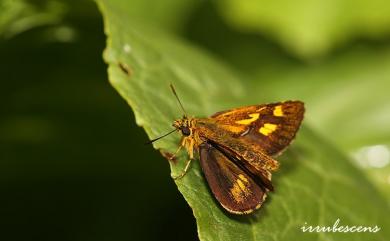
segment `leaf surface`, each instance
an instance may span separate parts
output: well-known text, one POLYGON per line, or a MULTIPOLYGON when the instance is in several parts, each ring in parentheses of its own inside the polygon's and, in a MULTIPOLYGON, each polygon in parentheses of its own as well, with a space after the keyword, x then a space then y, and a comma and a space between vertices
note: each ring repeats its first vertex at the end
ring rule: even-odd
MULTIPOLYGON (((198 233, 201 240, 346 240, 385 240, 389 235, 389 220, 385 215, 390 212, 386 201, 361 172, 351 164, 347 157, 313 131, 308 126, 304 126, 299 133, 297 139, 280 159, 282 169, 273 176, 276 191, 270 194, 264 206, 252 215, 238 216, 227 214, 216 202, 210 192, 200 169, 198 162, 194 162, 189 172, 183 179, 176 181, 177 186, 192 209, 198 225, 198 233), (377 225, 383 229, 377 233, 339 233, 335 232, 316 233, 302 232, 301 226, 332 226, 337 219, 341 219, 341 226, 373 226, 377 225)), ((242 81, 230 70, 223 66, 223 64, 200 49, 159 30, 154 29, 126 13, 131 4, 119 4, 120 1, 99 0, 98 4, 104 16, 105 28, 108 40, 104 56, 109 66, 108 70, 110 82, 119 93, 129 104, 133 110, 138 124, 144 128, 151 139, 170 131, 173 120, 181 115, 179 107, 169 89, 169 83, 173 83, 188 113, 198 117, 203 117, 228 108, 240 106, 255 98, 248 95, 253 87, 242 81)), ((155 143, 154 147, 171 153, 176 150, 180 135, 172 135, 155 143)), ((177 164, 171 163, 172 174, 180 173, 188 156, 182 153, 177 164)), ((154 160, 147 164, 152 168, 154 160)))

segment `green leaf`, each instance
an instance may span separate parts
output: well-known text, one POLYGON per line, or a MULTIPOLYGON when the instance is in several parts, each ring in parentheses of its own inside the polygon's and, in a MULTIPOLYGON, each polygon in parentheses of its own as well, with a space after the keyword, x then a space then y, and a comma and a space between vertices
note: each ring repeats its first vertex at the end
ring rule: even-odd
POLYGON ((390 3, 385 0, 359 1, 342 0, 336 1, 289 1, 285 0, 269 1, 247 0, 223 0, 218 1, 221 12, 229 22, 243 30, 262 33, 271 36, 292 52, 301 57, 310 58, 323 55, 328 51, 336 46, 343 45, 352 39, 363 38, 375 39, 386 36, 389 32, 390 16, 390 3))
POLYGON ((184 1, 172 0, 165 1, 141 0, 131 0, 131 8, 126 7, 130 4, 127 1, 119 2, 117 4, 124 7, 127 15, 131 16, 132 19, 136 19, 150 23, 159 28, 164 28, 164 31, 179 31, 182 29, 183 25, 193 9, 203 2, 203 0, 188 0, 184 1))
MULTIPOLYGON (((231 215, 224 212, 212 196, 202 175, 198 162, 194 162, 189 172, 183 179, 176 181, 177 186, 192 209, 197 222, 199 236, 201 240, 352 240, 386 240, 390 235, 389 230, 390 224, 387 215, 390 210, 385 200, 367 179, 362 172, 353 166, 346 156, 305 125, 300 132, 297 139, 280 159, 282 165, 281 170, 274 175, 275 192, 270 194, 264 206, 252 215, 244 216, 231 215), (382 228, 378 233, 303 233, 300 227, 323 225, 332 227, 337 218, 341 220, 341 226, 378 226, 382 228)), ((105 28, 108 40, 104 56, 109 66, 108 70, 110 82, 133 109, 138 125, 142 125, 151 139, 172 129, 171 125, 173 120, 182 114, 168 87, 170 82, 174 84, 181 99, 189 113, 199 117, 208 115, 224 109, 253 103, 255 96, 251 96, 253 85, 260 86, 260 82, 250 85, 240 79, 222 64, 202 51, 161 31, 154 29, 138 19, 131 18, 127 11, 132 6, 119 1, 99 0, 99 6, 104 16, 105 28)), ((163 151, 174 152, 178 146, 179 135, 172 135, 155 143, 154 147, 163 151)), ((183 152, 177 164, 170 163, 173 175, 182 171, 187 156, 183 152)), ((147 164, 152 168, 154 160, 147 164)))

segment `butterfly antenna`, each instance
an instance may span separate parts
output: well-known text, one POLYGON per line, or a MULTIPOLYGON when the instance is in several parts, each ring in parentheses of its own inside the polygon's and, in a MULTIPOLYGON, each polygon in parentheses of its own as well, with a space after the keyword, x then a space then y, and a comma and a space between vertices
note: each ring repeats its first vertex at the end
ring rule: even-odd
POLYGON ((150 144, 158 140, 167 136, 177 130, 175 129, 171 131, 166 134, 163 135, 159 137, 149 141, 144 144, 146 145, 150 144))
POLYGON ((177 94, 173 85, 171 84, 170 83, 170 87, 178 102, 185 116, 187 117, 187 114, 177 94))

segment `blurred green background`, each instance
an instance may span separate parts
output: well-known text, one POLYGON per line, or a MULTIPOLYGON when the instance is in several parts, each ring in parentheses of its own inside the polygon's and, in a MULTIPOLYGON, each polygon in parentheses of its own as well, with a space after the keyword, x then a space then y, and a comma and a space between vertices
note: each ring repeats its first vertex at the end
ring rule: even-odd
MULTIPOLYGON (((153 147, 142 145, 148 139, 141 127, 136 126, 131 110, 107 81, 106 66, 101 58, 105 44, 102 17, 93 1, 24 1, 0 0, 1 108, 0 113, 0 216, 1 236, 8 240, 159 240, 163 239, 188 240, 197 239, 195 221, 188 206, 171 180, 167 161, 153 147)), ((271 100, 282 100, 298 96, 309 103, 308 123, 326 138, 352 157, 386 198, 390 200, 390 169, 389 165, 390 117, 390 4, 383 0, 322 2, 313 4, 305 1, 277 1, 231 0, 210 2, 202 0, 170 0, 158 1, 132 0, 134 18, 185 40, 210 53, 233 69, 250 84, 261 79, 265 83, 259 93, 271 100)))

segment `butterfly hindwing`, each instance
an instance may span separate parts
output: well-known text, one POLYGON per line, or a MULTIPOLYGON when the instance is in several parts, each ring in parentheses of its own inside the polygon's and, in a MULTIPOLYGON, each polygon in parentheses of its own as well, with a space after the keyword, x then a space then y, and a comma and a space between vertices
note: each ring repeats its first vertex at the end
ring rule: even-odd
POLYGON ((249 213, 259 208, 263 202, 266 196, 266 189, 254 181, 250 174, 245 171, 235 164, 233 160, 229 160, 229 157, 224 154, 208 142, 204 142, 199 147, 200 161, 204 174, 212 192, 219 203, 227 210, 232 213, 239 214, 244 214, 249 213))
POLYGON ((234 137, 239 139, 243 142, 254 143, 258 144, 267 155, 276 155, 286 148, 294 137, 302 121, 304 112, 304 106, 302 102, 298 101, 288 101, 284 102, 262 105, 256 105, 238 108, 226 111, 215 113, 211 118, 222 128, 231 133, 234 137))
MULTIPOLYGON (((211 140, 207 140, 215 148, 225 155, 229 160, 234 162, 238 167, 251 176, 254 181, 259 185, 266 188, 268 192, 269 191, 273 191, 273 186, 271 180, 271 176, 272 176, 270 171, 262 167, 258 164, 262 162, 267 162, 268 160, 262 159, 258 161, 253 160, 249 160, 240 154, 237 150, 227 146, 224 146, 224 143, 216 143, 211 140)), ((276 160, 273 161, 277 162, 276 160)))

